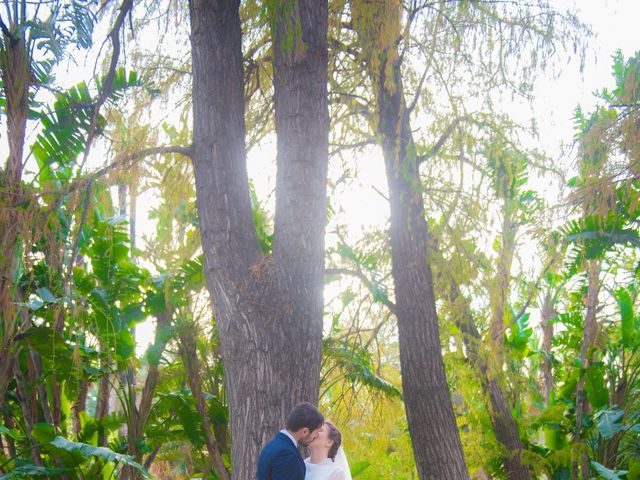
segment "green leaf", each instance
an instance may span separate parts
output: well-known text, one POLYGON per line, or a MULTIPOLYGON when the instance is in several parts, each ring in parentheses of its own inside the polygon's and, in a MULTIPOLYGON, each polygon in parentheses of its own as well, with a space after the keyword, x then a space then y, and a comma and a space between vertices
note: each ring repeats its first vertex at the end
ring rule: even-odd
POLYGON ((121 315, 121 319, 124 326, 131 327, 144 320, 145 316, 142 310, 142 304, 135 304, 127 305, 123 310, 121 315))
POLYGON ((191 443, 198 446, 204 446, 206 439, 202 426, 202 420, 196 408, 195 403, 190 391, 184 390, 165 394, 159 394, 159 401, 155 404, 154 408, 158 414, 163 411, 177 415, 184 433, 191 443))
POLYGON ((587 370, 585 374, 585 393, 590 404, 595 408, 601 408, 608 404, 609 393, 604 378, 604 370, 600 364, 592 364, 587 370))
POLYGON ((628 290, 624 288, 621 288, 615 292, 615 296, 618 301, 619 311, 620 309, 621 325, 621 329, 623 346, 628 348, 632 346, 634 342, 635 324, 635 320, 633 310, 633 300, 628 290))
POLYGON ((563 449, 566 445, 566 437, 563 433, 559 431, 558 427, 549 425, 544 430, 545 444, 549 450, 553 451, 557 451, 563 449))
POLYGON ((65 468, 55 468, 40 466, 29 463, 18 466, 0 477, 0 480, 7 480, 15 478, 28 478, 48 476, 52 476, 71 471, 71 469, 65 468))
POLYGON ((65 340, 62 336, 54 332, 52 328, 44 326, 39 326, 30 328, 24 332, 22 338, 33 348, 41 354, 43 362, 50 368, 55 368, 57 373, 63 377, 70 374, 73 367, 73 352, 72 348, 65 340))
POLYGON ((624 411, 617 408, 615 408, 599 412, 596 417, 597 421, 597 427, 599 432, 605 439, 609 439, 619 432, 624 430, 625 428, 622 422, 624 415, 624 411))
POLYGON ((552 480, 570 480, 571 472, 569 468, 565 467, 561 467, 553 472, 552 480))
POLYGON ((533 329, 528 326, 529 317, 529 313, 525 313, 519 317, 517 321, 512 323, 508 337, 504 338, 506 343, 517 352, 522 353, 526 350, 530 338, 533 333, 533 329))
POLYGON ((350 470, 352 477, 355 477, 361 474, 370 466, 370 462, 367 460, 362 460, 364 461, 357 462, 352 465, 350 465, 350 470))
POLYGON ((135 352, 135 339, 131 333, 128 329, 123 329, 118 332, 117 344, 116 348, 116 352, 120 360, 125 360, 131 357, 135 352))
POLYGON ((41 422, 35 424, 32 430, 32 435, 38 442, 43 443, 51 442, 56 436, 55 429, 54 425, 45 422, 41 422))
POLYGON ((36 292, 45 303, 56 303, 56 299, 49 289, 45 287, 41 287, 36 290, 36 292))
POLYGON ((640 460, 636 459, 632 459, 631 461, 630 459, 629 465, 628 480, 640 480, 640 460))
POLYGON ((16 440, 20 438, 17 430, 11 429, 10 429, 4 425, 0 425, 0 434, 3 434, 16 440))
POLYGON ((323 342, 323 354, 329 360, 330 364, 337 366, 343 374, 346 380, 355 384, 364 385, 370 389, 380 391, 392 398, 402 398, 402 393, 394 386, 381 377, 376 374, 370 354, 365 348, 359 347, 342 339, 327 338, 323 342))
POLYGON ((590 461, 591 465, 593 469, 597 472, 600 478, 604 478, 606 480, 623 480, 628 471, 624 470, 612 470, 607 468, 599 463, 595 461, 590 461))
POLYGON ((110 462, 121 463, 132 467, 141 472, 144 477, 150 478, 148 471, 141 465, 133 459, 133 457, 115 452, 108 448, 104 447, 98 447, 82 443, 71 441, 60 436, 56 436, 50 444, 62 450, 74 453, 79 453, 86 457, 98 457, 110 462))

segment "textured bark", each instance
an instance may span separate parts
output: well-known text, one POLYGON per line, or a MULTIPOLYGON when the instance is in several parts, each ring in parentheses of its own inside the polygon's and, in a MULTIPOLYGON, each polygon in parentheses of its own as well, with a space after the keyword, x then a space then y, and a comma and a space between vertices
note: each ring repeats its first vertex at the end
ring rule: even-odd
MULTIPOLYGON (((585 318, 585 324, 580 352, 580 359, 583 372, 590 366, 590 353, 595 344, 597 333, 597 320, 596 315, 598 307, 598 297, 600 289, 600 282, 599 277, 601 269, 601 260, 588 260, 588 269, 587 308, 585 318)), ((581 442, 582 424, 584 414, 588 405, 584 389, 585 381, 584 374, 582 374, 577 384, 576 391, 576 421, 574 435, 574 441, 577 446, 581 442)), ((582 476, 582 478, 588 478, 590 470, 588 459, 584 453, 580 459, 577 453, 572 463, 572 480, 578 480, 579 463, 582 476)))
POLYGON ((507 474, 507 478, 511 480, 529 480, 532 478, 529 470, 522 462, 521 452, 525 449, 519 434, 516 423, 512 415, 509 403, 505 396, 498 380, 486 372, 482 379, 485 391, 488 391, 490 402, 489 412, 491 419, 492 427, 497 440, 503 445, 503 461, 507 474))
POLYGON ((427 261, 430 239, 425 215, 421 181, 410 122, 410 115, 404 94, 398 43, 401 36, 402 4, 397 0, 360 0, 351 4, 354 26, 364 55, 367 72, 375 89, 378 139, 383 151, 391 207, 390 232, 392 270, 395 292, 395 314, 397 321, 403 391, 408 422, 419 479, 462 479, 469 478, 455 418, 443 362, 431 268, 427 261))
POLYGON ((468 479, 468 474, 460 441, 443 363, 431 269, 427 262, 429 239, 417 159, 410 151, 415 152, 407 109, 403 92, 400 65, 396 63, 391 66, 394 77, 390 83, 385 76, 390 67, 383 63, 376 75, 378 92, 379 131, 381 135, 391 207, 391 223, 390 234, 392 258, 392 272, 394 281, 403 390, 408 421, 417 468, 421 479, 468 479), (393 91, 387 87, 394 84, 393 91))
POLYGON ((21 185, 23 165, 23 156, 25 133, 28 110, 29 78, 30 58, 23 38, 4 35, 3 42, 4 47, 0 51, 0 67, 6 103, 7 137, 9 152, 4 168, 0 170, 0 322, 2 322, 2 336, 0 340, 0 396, 0 405, 2 404, 11 375, 11 367, 14 363, 13 352, 13 339, 20 329, 19 321, 21 317, 16 310, 16 299, 12 290, 11 276, 16 260, 15 252, 20 228, 20 215, 15 206, 21 203, 23 195, 21 185))
POLYGON ((72 409, 73 416, 72 420, 73 424, 73 429, 74 433, 78 434, 81 430, 80 413, 86 411, 86 406, 89 388, 89 384, 86 379, 81 379, 79 383, 78 392, 77 396, 73 404, 72 409))
POLYGON ((328 13, 326 0, 286 1, 287 15, 280 15, 284 2, 275 2, 275 101, 278 142, 275 233, 273 252, 265 256, 259 250, 252 218, 246 164, 242 51, 238 0, 190 0, 193 79, 194 146, 193 153, 197 198, 206 274, 221 345, 229 407, 232 441, 233 479, 254 479, 260 448, 283 424, 287 414, 296 403, 304 400, 316 402, 318 398, 322 332, 324 239, 328 150, 327 65, 326 34, 328 13), (292 50, 282 43, 283 31, 291 29, 296 47, 292 50), (303 41, 295 39, 299 31, 303 41))
MULTIPOLYGON (((9 457, 16 458, 16 451, 14 439, 8 435, 6 435, 6 440, 7 446, 6 444, 7 451, 4 453, 7 454, 8 452, 9 457)), ((6 413, 3 415, 4 419, 4 423, 7 428, 11 429, 15 429, 15 424, 11 415, 6 413)))
POLYGON ((14 365, 14 375, 16 383, 15 395, 22 412, 25 425, 25 432, 30 448, 32 459, 36 465, 42 466, 42 462, 40 454, 40 450, 36 442, 31 433, 36 422, 34 418, 33 412, 30 406, 36 403, 32 401, 30 402, 27 391, 27 381, 17 361, 14 365))

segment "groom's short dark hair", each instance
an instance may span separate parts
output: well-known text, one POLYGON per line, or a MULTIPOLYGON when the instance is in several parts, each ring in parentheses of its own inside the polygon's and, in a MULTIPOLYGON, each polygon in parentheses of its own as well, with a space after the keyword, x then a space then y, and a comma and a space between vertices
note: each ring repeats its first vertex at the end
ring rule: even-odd
POLYGON ((324 422, 324 417, 317 409, 315 406, 307 402, 303 402, 295 406, 288 416, 286 423, 286 429, 292 432, 296 432, 304 428, 308 428, 311 431, 315 430, 321 426, 324 422))

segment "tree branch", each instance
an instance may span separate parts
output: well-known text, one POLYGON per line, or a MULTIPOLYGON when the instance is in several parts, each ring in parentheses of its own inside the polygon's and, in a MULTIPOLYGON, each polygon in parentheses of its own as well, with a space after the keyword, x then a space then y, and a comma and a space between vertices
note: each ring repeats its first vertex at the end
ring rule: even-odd
POLYGON ((411 114, 415 108, 419 99, 421 93, 422 87, 426 78, 429 68, 430 64, 426 64, 425 68, 418 84, 414 98, 409 106, 407 110, 407 114, 411 114))
POLYGON ((456 127, 464 120, 468 120, 468 117, 456 117, 452 122, 446 129, 442 134, 438 140, 426 154, 418 157, 418 164, 419 164, 431 158, 437 154, 451 135, 456 127))
POLYGON ((81 177, 62 190, 41 192, 35 196, 40 197, 51 195, 59 195, 57 201, 52 204, 44 218, 47 218, 67 195, 75 190, 92 183, 101 177, 120 167, 124 166, 128 163, 130 165, 139 160, 147 156, 158 154, 166 154, 175 153, 190 157, 192 157, 193 146, 160 146, 141 150, 141 151, 126 155, 84 177, 81 177))
MULTIPOLYGON (((324 271, 325 275, 335 275, 339 276, 343 275, 352 276, 360 279, 363 284, 372 292, 375 288, 373 282, 362 272, 358 270, 353 270, 342 268, 329 268, 324 271)), ((380 301, 395 315, 396 309, 395 303, 388 299, 380 301)))
POLYGON ((340 152, 344 150, 356 149, 365 147, 370 145, 374 145, 377 143, 373 140, 364 140, 366 141, 357 142, 349 144, 345 144, 331 143, 328 145, 331 147, 335 147, 329 153, 329 158, 340 152))
POLYGON ((11 41, 12 45, 15 44, 16 39, 15 37, 10 31, 0 16, 0 28, 5 36, 6 37, 11 41))
POLYGON ((98 114, 100 109, 112 92, 115 76, 120 54, 120 32, 127 16, 130 12, 133 6, 133 0, 123 0, 119 10, 120 10, 113 27, 108 36, 112 44, 112 54, 108 71, 99 96, 94 106, 94 110, 92 116, 89 130, 85 144, 85 150, 81 167, 85 164, 91 149, 92 142, 96 135, 98 123, 98 114))

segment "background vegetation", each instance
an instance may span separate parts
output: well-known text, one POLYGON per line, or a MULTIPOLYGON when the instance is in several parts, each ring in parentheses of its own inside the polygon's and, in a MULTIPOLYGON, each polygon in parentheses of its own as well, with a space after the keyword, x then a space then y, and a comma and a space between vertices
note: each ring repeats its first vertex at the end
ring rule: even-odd
MULTIPOLYGON (((329 2, 329 110, 331 119, 324 322, 319 406, 341 428, 354 478, 419 478, 407 418, 401 373, 398 307, 399 287, 392 274, 392 246, 387 228, 354 235, 338 214, 351 206, 336 204, 334 193, 351 184, 385 146, 385 99, 400 95, 411 141, 402 147, 417 167, 412 172, 429 232, 424 257, 432 272, 441 351, 465 462, 471 478, 640 479, 640 270, 639 266, 640 56, 613 55, 611 82, 596 93, 599 105, 592 111, 575 110, 570 167, 534 148, 535 130, 520 124, 501 108, 506 97, 527 104, 537 77, 587 44, 590 31, 573 16, 543 2, 496 2, 338 1, 329 2), (540 189, 544 181, 557 195, 540 189)), ((0 9, 1 28, 2 124, 6 127, 7 159, 0 171, 0 478, 231 478, 231 437, 220 342, 207 291, 193 168, 189 13, 184 1, 60 2, 6 2, 0 9), (144 210, 155 223, 155 235, 140 239, 140 202, 153 198, 144 210), (93 74, 67 74, 67 69, 81 58, 96 62, 93 74), (140 350, 140 324, 156 326, 145 352, 140 350)), ((247 151, 265 151, 274 137, 273 76, 269 2, 241 2, 247 151)), ((267 256, 273 248, 273 198, 260 196, 251 184, 251 210, 259 248, 267 256)))

